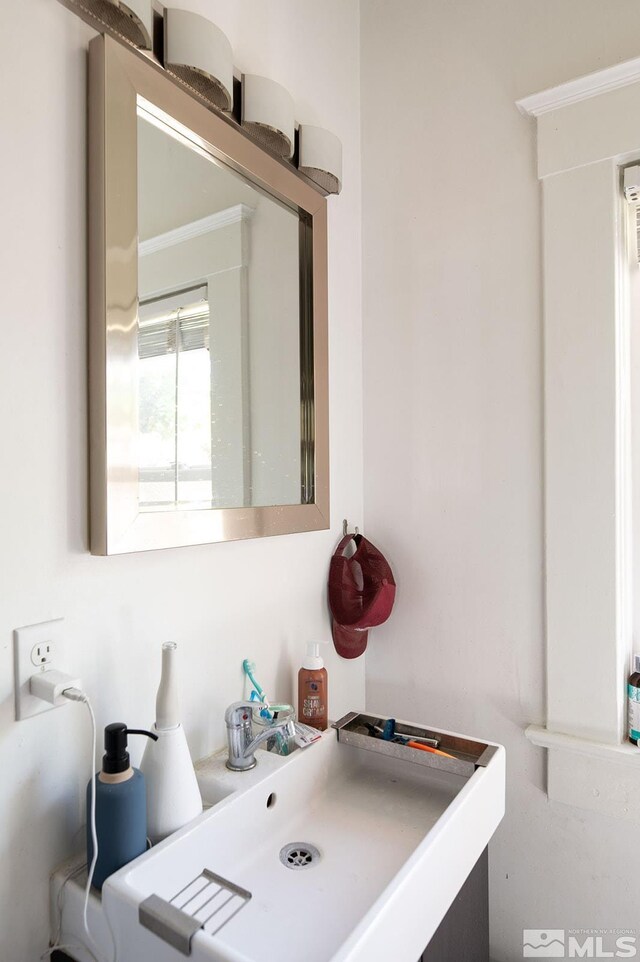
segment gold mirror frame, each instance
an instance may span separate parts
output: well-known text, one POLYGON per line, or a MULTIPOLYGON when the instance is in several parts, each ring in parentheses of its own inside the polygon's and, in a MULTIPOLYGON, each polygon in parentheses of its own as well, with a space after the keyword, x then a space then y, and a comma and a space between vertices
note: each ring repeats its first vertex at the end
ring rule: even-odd
POLYGON ((291 167, 262 150, 231 122, 213 113, 179 87, 157 65, 100 34, 89 45, 89 167, 90 459, 91 553, 105 555, 325 529, 329 527, 328 348, 327 287, 327 201, 291 167), (311 250, 310 269, 301 271, 301 375, 302 499, 313 503, 273 506, 144 512, 138 509, 137 418, 138 235, 137 212, 137 110, 140 103, 197 147, 239 173, 256 186, 298 210, 300 217, 301 252, 311 250), (305 312, 309 319, 307 335, 304 329, 305 312))

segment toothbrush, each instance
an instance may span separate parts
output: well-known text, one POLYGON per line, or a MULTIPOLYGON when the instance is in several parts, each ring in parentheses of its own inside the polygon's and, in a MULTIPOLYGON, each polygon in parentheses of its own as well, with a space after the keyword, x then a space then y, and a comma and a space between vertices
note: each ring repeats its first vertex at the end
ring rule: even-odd
POLYGON ((265 695, 264 691, 257 681, 254 674, 256 665, 248 659, 244 659, 242 668, 254 687, 254 691, 251 692, 250 701, 260 701, 264 706, 260 711, 261 717, 271 720, 273 717, 270 707, 265 695))
POLYGON ((250 701, 253 702, 259 703, 261 706, 259 713, 261 717, 268 720, 272 720, 274 716, 270 706, 268 702, 262 701, 256 690, 252 690, 250 694, 250 701))
POLYGON ((263 690, 255 678, 254 673, 256 668, 255 663, 245 658, 242 664, 243 670, 251 682, 261 702, 266 702, 266 697, 263 690))
MULTIPOLYGON (((245 658, 242 666, 244 671, 254 687, 249 700, 262 703, 263 707, 260 712, 261 717, 271 720, 281 711, 294 711, 291 705, 275 705, 271 706, 267 699, 264 691, 255 678, 256 664, 245 658)), ((304 748, 318 740, 322 733, 299 722, 294 715, 295 740, 300 748, 304 748)), ((286 740, 278 733, 279 742, 284 750, 283 754, 288 754, 286 740)))
MULTIPOLYGON (((244 659, 243 664, 243 669, 245 673, 250 680, 254 687, 250 694, 250 701, 262 704, 259 715, 267 721, 271 721, 276 718, 279 710, 283 710, 286 706, 279 705, 271 706, 267 699, 264 691, 255 678, 255 664, 248 659, 244 659)), ((281 732, 275 732, 274 736, 282 755, 288 755, 289 753, 287 741, 284 737, 281 732)))

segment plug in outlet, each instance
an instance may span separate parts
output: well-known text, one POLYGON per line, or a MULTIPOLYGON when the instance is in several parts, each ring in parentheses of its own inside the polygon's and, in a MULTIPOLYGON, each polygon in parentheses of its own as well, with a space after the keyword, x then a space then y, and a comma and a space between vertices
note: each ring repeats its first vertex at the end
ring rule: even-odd
POLYGON ((15 629, 14 634, 15 719, 21 720, 56 707, 30 694, 30 679, 34 674, 54 668, 64 671, 63 648, 63 619, 56 619, 51 621, 15 629))

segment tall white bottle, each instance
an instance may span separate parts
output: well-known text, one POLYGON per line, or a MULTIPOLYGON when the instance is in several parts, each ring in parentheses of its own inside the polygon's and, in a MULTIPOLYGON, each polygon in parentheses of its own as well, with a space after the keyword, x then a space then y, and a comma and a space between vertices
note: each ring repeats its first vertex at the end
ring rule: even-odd
POLYGON ((178 687, 176 669, 177 645, 171 641, 162 645, 162 672, 156 700, 156 721, 151 730, 159 737, 157 741, 150 740, 145 750, 140 768, 144 775, 147 789, 147 826, 149 837, 154 844, 180 828, 202 812, 202 801, 184 731, 179 719, 178 687))

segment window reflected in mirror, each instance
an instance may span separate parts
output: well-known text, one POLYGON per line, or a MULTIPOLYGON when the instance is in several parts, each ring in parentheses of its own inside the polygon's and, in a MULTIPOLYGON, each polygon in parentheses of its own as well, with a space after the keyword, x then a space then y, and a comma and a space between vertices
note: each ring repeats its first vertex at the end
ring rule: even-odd
POLYGON ((212 507, 211 413, 211 366, 209 352, 209 309, 206 286, 140 302, 139 309, 139 504, 141 510, 212 507))
POLYGON ((138 115, 138 505, 145 512, 301 504, 308 485, 303 468, 304 371, 301 367, 300 214, 219 162, 139 106, 138 115))

